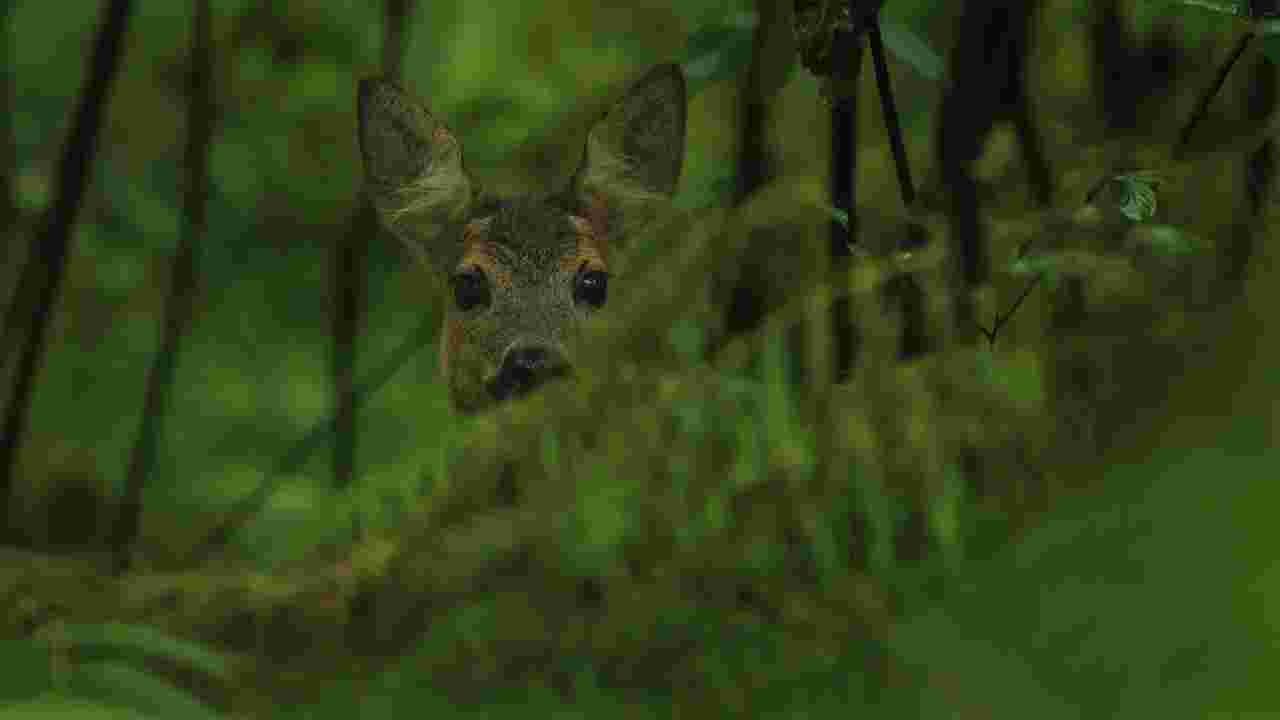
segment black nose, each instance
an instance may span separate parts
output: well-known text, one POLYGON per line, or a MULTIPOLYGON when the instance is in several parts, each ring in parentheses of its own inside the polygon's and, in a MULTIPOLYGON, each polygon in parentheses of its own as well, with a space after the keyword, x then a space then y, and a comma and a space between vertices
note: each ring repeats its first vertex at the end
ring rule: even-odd
POLYGON ((490 386, 490 391, 496 399, 501 400, 521 395, 533 389, 546 380, 566 374, 568 368, 562 357, 557 352, 541 346, 523 346, 510 349, 505 355, 498 372, 490 386))

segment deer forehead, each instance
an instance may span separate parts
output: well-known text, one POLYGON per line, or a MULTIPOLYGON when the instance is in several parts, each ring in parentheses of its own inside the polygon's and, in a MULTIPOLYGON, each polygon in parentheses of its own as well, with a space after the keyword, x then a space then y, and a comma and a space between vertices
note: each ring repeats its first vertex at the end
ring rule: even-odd
POLYGON ((590 222, 550 203, 526 199, 520 199, 499 204, 489 212, 471 220, 463 227, 463 250, 460 265, 483 267, 497 286, 508 287, 518 278, 524 284, 537 284, 558 273, 572 273, 582 268, 605 269, 603 252, 590 222))

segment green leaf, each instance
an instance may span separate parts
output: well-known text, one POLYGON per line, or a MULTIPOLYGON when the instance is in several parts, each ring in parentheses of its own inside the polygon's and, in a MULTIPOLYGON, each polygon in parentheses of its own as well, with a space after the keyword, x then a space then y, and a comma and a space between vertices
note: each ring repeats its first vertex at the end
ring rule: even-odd
POLYGON ((1179 16, 1178 27, 1181 31, 1182 41, 1194 46, 1202 42, 1203 38, 1224 31, 1223 22, 1234 22, 1233 17, 1247 17, 1248 13, 1241 0, 1147 0, 1136 4, 1134 11, 1134 22, 1140 32, 1146 32, 1154 28, 1157 20, 1168 10, 1178 11, 1187 10, 1179 16))
POLYGON ((1203 247, 1203 243, 1196 237, 1175 226, 1169 225, 1156 225, 1146 228, 1144 232, 1136 235, 1136 244, 1145 249, 1152 251, 1154 255, 1169 257, 1188 255, 1198 251, 1203 247))
POLYGON ((881 20, 881 31, 885 47, 914 68, 922 75, 932 80, 942 82, 944 78, 944 65, 941 59, 926 42, 907 26, 887 20, 881 20))
POLYGON ((117 662, 97 662, 79 665, 68 678, 68 690, 74 694, 87 699, 101 700, 113 705, 131 709, 154 717, 215 720, 220 716, 188 693, 129 664, 117 662))
POLYGON ((1177 0, 1178 4, 1191 7, 1195 7, 1204 9, 1217 13, 1236 16, 1244 16, 1248 14, 1244 6, 1243 0, 1177 0))
POLYGON ((1274 64, 1280 65, 1280 21, 1272 21, 1265 24, 1268 30, 1259 41, 1263 56, 1269 61, 1274 64), (1273 27, 1277 29, 1272 30, 1273 27))
POLYGON ((64 627, 62 637, 84 655, 94 659, 151 656, 181 662, 209 676, 223 678, 227 677, 228 665, 225 657, 199 644, 180 639, 148 626, 114 622, 103 624, 72 624, 64 627))
POLYGON ((1122 191, 1118 205, 1123 214, 1136 222, 1150 220, 1155 214, 1157 207, 1156 194, 1155 189, 1160 179, 1153 173, 1147 172, 1139 172, 1117 176, 1114 181, 1120 184, 1122 191))
POLYGON ((1011 274, 1022 276, 1032 276, 1060 268, 1063 263, 1060 255, 1053 253, 1044 253, 1040 254, 1029 254, 1017 259, 1010 263, 1008 270, 1011 274))
POLYGON ((1102 181, 1089 196, 1090 201, 1099 207, 1118 212, 1133 222, 1144 222, 1153 219, 1158 207, 1156 195, 1156 190, 1163 181, 1162 175, 1154 171, 1137 171, 1129 173, 1119 174, 1102 181))

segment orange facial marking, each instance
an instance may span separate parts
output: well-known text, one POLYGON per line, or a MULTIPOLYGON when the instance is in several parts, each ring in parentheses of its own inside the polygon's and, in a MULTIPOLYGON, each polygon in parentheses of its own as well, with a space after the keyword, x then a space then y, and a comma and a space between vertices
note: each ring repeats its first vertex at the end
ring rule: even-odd
POLYGON ((599 238, 607 237, 609 230, 609 208, 603 196, 596 192, 590 192, 582 203, 583 217, 591 227, 595 236, 599 238))
POLYGON ((446 147, 456 142, 454 137, 450 131, 443 125, 438 125, 434 130, 432 134, 432 143, 438 147, 446 147))
POLYGON ((463 250, 458 267, 474 266, 484 271, 492 283, 501 288, 510 288, 512 283, 511 273, 499 265, 493 245, 487 240, 486 233, 490 220, 486 218, 469 222, 463 229, 463 250))
POLYGON ((575 272, 585 264, 592 269, 602 270, 606 268, 604 243, 600 241, 594 226, 589 219, 578 216, 570 216, 570 222, 577 236, 577 243, 575 251, 562 257, 560 263, 561 270, 567 272, 575 272))
POLYGON ((444 330, 441 335, 440 355, 439 362, 442 374, 446 376, 449 374, 450 357, 462 346, 465 340, 465 334, 463 325, 458 319, 450 318, 446 320, 444 330))

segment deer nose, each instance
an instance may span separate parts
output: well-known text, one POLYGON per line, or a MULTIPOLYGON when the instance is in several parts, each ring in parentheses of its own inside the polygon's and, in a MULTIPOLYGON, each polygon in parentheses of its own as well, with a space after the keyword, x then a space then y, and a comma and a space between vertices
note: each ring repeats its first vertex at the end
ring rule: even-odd
POLYGON ((497 374, 490 386, 490 391, 496 399, 501 400, 522 395, 535 388, 546 380, 566 374, 569 368, 561 354, 552 349, 542 346, 518 346, 508 350, 504 356, 497 374))

